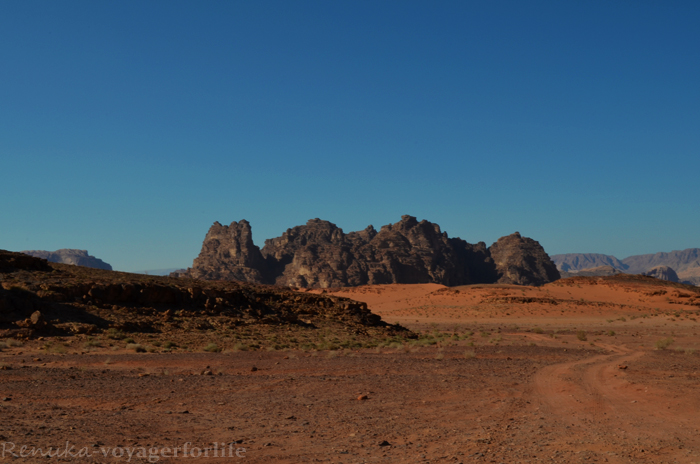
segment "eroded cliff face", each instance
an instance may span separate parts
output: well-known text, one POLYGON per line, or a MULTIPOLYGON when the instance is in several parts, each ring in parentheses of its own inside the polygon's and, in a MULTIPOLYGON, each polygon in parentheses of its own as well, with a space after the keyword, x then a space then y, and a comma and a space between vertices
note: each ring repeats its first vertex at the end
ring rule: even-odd
POLYGON ((498 261, 494 260, 491 250, 482 242, 474 245, 458 238, 451 238, 436 224, 406 215, 397 223, 384 226, 377 232, 371 225, 362 231, 345 233, 333 223, 314 218, 305 225, 289 229, 279 237, 267 240, 262 250, 253 244, 250 224, 245 220, 225 226, 215 222, 205 238, 201 253, 189 270, 182 276, 210 280, 235 280, 307 288, 323 288, 377 284, 404 283, 438 283, 451 286, 479 283, 507 282, 528 285, 539 285, 560 278, 556 268, 539 244, 531 239, 508 240, 494 244, 498 261))
POLYGON ((233 222, 228 226, 224 226, 217 222, 212 225, 205 238, 199 257, 194 260, 193 267, 188 270, 188 276, 196 279, 207 280, 235 280, 253 283, 264 283, 266 278, 261 271, 265 269, 265 263, 259 248, 253 242, 250 224, 245 219, 238 222, 233 222))

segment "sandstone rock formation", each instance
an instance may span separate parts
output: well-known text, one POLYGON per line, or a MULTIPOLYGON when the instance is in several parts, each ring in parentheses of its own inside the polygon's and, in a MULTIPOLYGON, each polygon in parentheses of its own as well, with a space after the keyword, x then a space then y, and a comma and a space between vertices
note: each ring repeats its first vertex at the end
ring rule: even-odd
POLYGON ((679 278, 675 270, 670 267, 661 265, 663 266, 657 266, 642 274, 644 275, 654 277, 658 279, 663 280, 674 282, 679 282, 679 278))
POLYGON ((39 250, 34 250, 22 251, 21 253, 35 257, 45 259, 50 262, 75 265, 105 270, 112 270, 112 266, 97 258, 88 254, 87 250, 67 249, 60 249, 54 252, 39 250))
POLYGON ((528 285, 539 285, 558 279, 560 274, 539 243, 516 234, 501 239, 490 249, 482 242, 474 245, 458 238, 451 238, 435 224, 406 215, 397 223, 384 226, 377 232, 371 225, 362 231, 345 233, 333 223, 314 218, 305 225, 289 229, 279 237, 266 241, 262 250, 253 244, 250 224, 244 220, 223 226, 217 222, 210 229, 205 238, 200 255, 195 260, 192 268, 177 276, 213 280, 239 280, 249 282, 308 288, 323 288, 377 284, 404 283, 438 283, 450 286, 478 283, 490 283, 501 282, 528 285))
POLYGON ((262 283, 266 281, 261 271, 265 268, 265 262, 258 247, 253 244, 251 228, 249 223, 244 219, 239 222, 233 222, 228 226, 224 226, 217 222, 212 225, 205 238, 200 256, 194 260, 192 271, 187 275, 192 278, 204 280, 235 280, 253 283, 262 283))
POLYGON ((501 238, 489 248, 491 256, 495 262, 499 278, 497 282, 521 285, 541 285, 559 279, 560 275, 556 267, 539 243, 533 239, 521 237, 520 233, 516 233, 501 238))

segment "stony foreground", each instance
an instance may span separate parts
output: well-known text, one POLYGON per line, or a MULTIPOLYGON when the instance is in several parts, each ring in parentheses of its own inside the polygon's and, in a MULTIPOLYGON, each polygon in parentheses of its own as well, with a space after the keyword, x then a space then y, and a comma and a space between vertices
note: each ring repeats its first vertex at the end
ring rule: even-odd
MULTIPOLYGON (((64 448, 67 441, 92 455, 64 460, 74 462, 127 462, 110 454, 115 449, 131 449, 135 463, 139 448, 160 450, 185 446, 209 453, 209 458, 187 458, 196 462, 405 462, 599 462, 624 463, 700 462, 697 419, 700 357, 689 350, 651 349, 659 334, 623 330, 614 336, 588 334, 585 342, 577 332, 542 333, 482 325, 432 329, 432 340, 370 350, 201 353, 131 353, 100 349, 84 354, 46 354, 35 342, 6 347, 0 356, 0 440, 18 446, 64 448), (241 457, 214 458, 213 442, 220 449, 236 449, 241 457)), ((692 328, 680 326, 675 335, 687 345, 692 339, 692 328)), ((158 457, 163 462, 180 462, 184 457, 158 457)), ((6 454, 2 462, 24 462, 6 454)), ((28 462, 43 462, 47 459, 29 458, 28 462)))

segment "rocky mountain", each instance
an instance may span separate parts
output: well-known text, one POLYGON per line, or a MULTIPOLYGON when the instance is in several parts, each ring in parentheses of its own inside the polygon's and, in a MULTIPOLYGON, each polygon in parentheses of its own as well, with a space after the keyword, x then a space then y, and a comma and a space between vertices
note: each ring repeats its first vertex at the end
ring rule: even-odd
POLYGON ((654 277, 658 279, 663 280, 674 282, 679 282, 679 278, 676 272, 671 268, 667 266, 657 266, 642 274, 644 275, 654 277))
POLYGON ((51 252, 52 251, 34 250, 22 251, 21 253, 38 258, 45 259, 50 262, 75 265, 105 270, 112 270, 112 266, 97 258, 88 254, 87 250, 67 249, 61 249, 51 252))
POLYGON ((569 254, 564 254, 552 255, 551 258, 559 270, 567 272, 578 271, 605 266, 609 266, 622 271, 626 270, 627 266, 621 261, 614 256, 594 253, 571 253, 569 254))
POLYGON ((603 265, 608 265, 625 273, 636 274, 644 274, 659 266, 666 266, 675 271, 680 281, 695 285, 700 285, 700 248, 689 248, 689 249, 641 255, 636 255, 620 260, 613 256, 609 255, 586 253, 587 254, 577 253, 553 255, 552 259, 556 264, 559 270, 569 273, 603 265))
POLYGON ((517 232, 501 238, 488 249, 495 263, 499 276, 498 282, 521 285, 539 285, 559 279, 560 275, 556 267, 539 243, 529 238, 524 238, 517 232))
POLYGON ((639 255, 631 256, 621 261, 627 266, 627 272, 632 273, 643 273, 657 266, 667 266, 673 268, 679 275, 688 269, 700 267, 700 248, 689 248, 691 249, 680 250, 669 252, 663 252, 652 254, 639 255))
POLYGON ((501 239, 488 249, 484 243, 470 244, 458 238, 451 238, 436 224, 406 215, 397 223, 383 226, 378 232, 372 225, 361 231, 345 233, 333 223, 314 218, 305 225, 289 229, 279 237, 266 241, 261 251, 253 242, 250 224, 244 220, 224 226, 217 222, 211 227, 205 238, 200 255, 194 260, 193 267, 178 275, 191 278, 214 280, 235 280, 307 288, 322 288, 395 283, 438 283, 450 286, 478 283, 514 283, 526 285, 541 285, 559 278, 559 272, 537 241, 522 237, 517 233, 501 239))

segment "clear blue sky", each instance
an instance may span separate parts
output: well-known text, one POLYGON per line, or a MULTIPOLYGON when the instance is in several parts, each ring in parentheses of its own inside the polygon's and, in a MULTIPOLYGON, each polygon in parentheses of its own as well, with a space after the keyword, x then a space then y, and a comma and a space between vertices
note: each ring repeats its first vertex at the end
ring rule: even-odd
POLYGON ((700 247, 700 2, 635 1, 258 1, 15 1, 0 1, 0 247, 8 250, 81 248, 124 271, 190 266, 211 223, 249 219, 257 244, 318 216, 350 231, 397 221, 403 213, 436 222, 452 236, 489 243, 516 230, 541 242, 549 253, 598 252, 619 256, 700 247))

